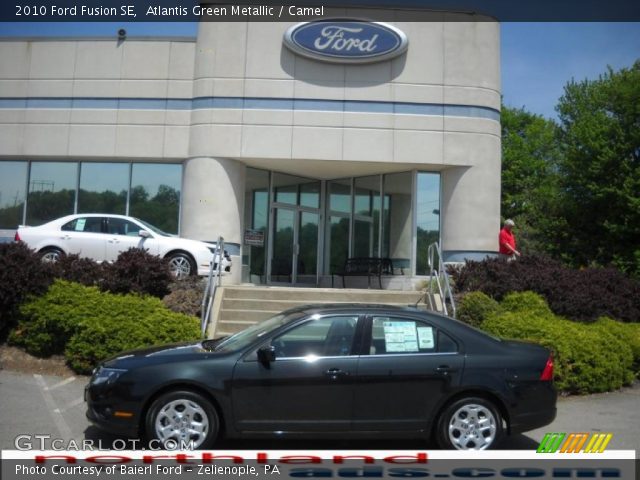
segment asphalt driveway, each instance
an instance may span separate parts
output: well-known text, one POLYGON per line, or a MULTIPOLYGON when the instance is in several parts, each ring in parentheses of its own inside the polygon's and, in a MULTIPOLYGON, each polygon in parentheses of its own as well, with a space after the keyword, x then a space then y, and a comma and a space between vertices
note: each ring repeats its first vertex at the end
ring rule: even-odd
MULTIPOLYGON (((50 447, 53 439, 75 440, 79 446, 85 439, 100 443, 102 448, 110 448, 116 441, 119 448, 123 448, 122 440, 102 432, 89 424, 85 417, 85 405, 83 401, 83 390, 88 377, 60 377, 21 373, 0 370, 0 445, 0 449, 15 449, 16 438, 25 433, 34 437, 20 440, 22 447, 30 440, 35 448, 50 447), (41 440, 34 435, 46 437, 41 440)), ((558 405, 558 415, 554 423, 544 428, 507 438, 499 446, 503 449, 535 449, 546 432, 609 432, 614 434, 608 449, 640 450, 640 382, 633 386, 617 392, 579 397, 560 398, 558 405)), ((227 441, 218 448, 245 449, 306 449, 422 449, 432 446, 419 441, 360 440, 316 441, 267 441, 227 441)))

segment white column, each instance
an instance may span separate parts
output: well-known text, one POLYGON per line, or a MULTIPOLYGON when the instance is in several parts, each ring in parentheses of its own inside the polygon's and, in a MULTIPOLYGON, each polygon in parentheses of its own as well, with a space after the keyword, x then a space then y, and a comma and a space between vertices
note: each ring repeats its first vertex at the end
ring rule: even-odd
MULTIPOLYGON (((192 239, 214 241, 221 235, 226 242, 241 245, 242 237, 242 222, 244 207, 245 175, 246 170, 245 165, 235 160, 225 158, 197 157, 186 160, 184 164, 182 193, 181 236, 192 239)), ((241 270, 241 252, 229 246, 228 250, 231 254, 233 263, 232 272, 229 279, 230 283, 239 283, 241 270)))

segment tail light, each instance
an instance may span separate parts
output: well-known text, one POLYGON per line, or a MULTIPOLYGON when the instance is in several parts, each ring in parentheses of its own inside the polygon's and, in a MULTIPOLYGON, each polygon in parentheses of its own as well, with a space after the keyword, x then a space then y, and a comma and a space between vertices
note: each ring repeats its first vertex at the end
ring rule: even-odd
POLYGON ((553 379, 553 371, 554 367, 553 356, 551 353, 548 358, 545 366, 540 377, 540 381, 552 381, 553 379))
POLYGON ((14 236, 14 241, 18 242, 22 240, 21 239, 18 232, 17 230, 14 236))

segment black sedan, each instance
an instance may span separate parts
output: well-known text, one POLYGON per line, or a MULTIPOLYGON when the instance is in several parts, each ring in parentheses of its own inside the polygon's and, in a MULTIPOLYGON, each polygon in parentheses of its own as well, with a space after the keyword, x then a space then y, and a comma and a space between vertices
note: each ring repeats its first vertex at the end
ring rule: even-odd
POLYGON ((294 308, 227 338, 132 351, 105 362, 96 369, 86 389, 87 416, 95 425, 116 433, 145 438, 167 446, 209 448, 221 434, 231 438, 270 436, 338 437, 366 435, 433 436, 443 449, 483 449, 494 447, 504 435, 541 427, 552 422, 556 414, 556 392, 552 382, 553 362, 549 350, 537 345, 496 339, 456 320, 416 309, 381 306, 335 304, 294 308))

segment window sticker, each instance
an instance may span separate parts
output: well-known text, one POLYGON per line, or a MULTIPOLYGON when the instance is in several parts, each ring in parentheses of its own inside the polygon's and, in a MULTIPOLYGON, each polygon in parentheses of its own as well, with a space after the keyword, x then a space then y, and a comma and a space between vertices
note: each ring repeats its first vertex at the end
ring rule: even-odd
POLYGON ((433 327, 417 327, 418 335, 418 343, 420 349, 433 349, 435 345, 433 327))
POLYGON ((396 352, 418 352, 418 342, 415 322, 409 321, 384 321, 383 325, 385 340, 386 351, 389 353, 396 352))
POLYGON ((85 226, 87 218, 79 218, 76 223, 75 227, 75 231, 84 231, 85 226))

